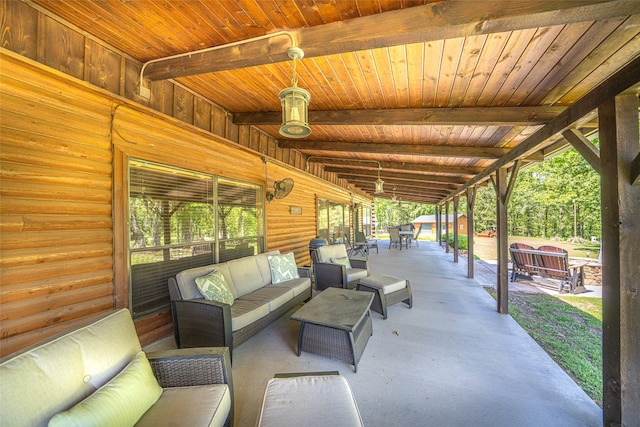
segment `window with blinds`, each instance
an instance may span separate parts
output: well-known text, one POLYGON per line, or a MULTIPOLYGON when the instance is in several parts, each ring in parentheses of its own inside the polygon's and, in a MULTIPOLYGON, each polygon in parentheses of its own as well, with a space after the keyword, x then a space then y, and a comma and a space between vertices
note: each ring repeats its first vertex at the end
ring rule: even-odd
POLYGON ((129 159, 129 217, 130 307, 135 318, 169 306, 168 279, 184 269, 215 263, 263 251, 262 191, 260 186, 223 179, 214 176, 134 159, 129 159))

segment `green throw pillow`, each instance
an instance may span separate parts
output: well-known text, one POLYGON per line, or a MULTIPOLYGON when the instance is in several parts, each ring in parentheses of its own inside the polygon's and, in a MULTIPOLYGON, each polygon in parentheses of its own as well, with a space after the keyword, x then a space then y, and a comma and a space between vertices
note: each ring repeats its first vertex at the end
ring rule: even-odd
POLYGON ((208 300, 215 301, 231 305, 234 303, 234 297, 227 284, 223 275, 220 271, 216 270, 206 276, 199 277, 195 279, 196 285, 204 297, 208 300))
POLYGON ((133 426, 142 416, 159 398, 163 391, 153 374, 145 353, 141 351, 136 356, 123 370, 110 381, 85 399, 68 410, 57 414, 49 420, 49 427, 133 426))
POLYGON ((292 279, 299 278, 298 270, 294 255, 292 252, 285 254, 268 256, 268 260, 270 265, 271 271, 272 283, 275 284, 287 281, 292 279))
POLYGON ((342 257, 338 258, 331 258, 331 262, 335 264, 338 264, 346 266, 347 270, 348 269, 352 268, 348 257, 342 257))

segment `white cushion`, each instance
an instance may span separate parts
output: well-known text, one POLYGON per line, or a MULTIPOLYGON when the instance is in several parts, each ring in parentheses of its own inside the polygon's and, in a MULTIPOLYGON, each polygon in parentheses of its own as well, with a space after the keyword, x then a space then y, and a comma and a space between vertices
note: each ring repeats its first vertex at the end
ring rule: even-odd
POLYGON ((338 258, 347 257, 348 255, 344 244, 338 244, 334 245, 329 245, 318 247, 316 250, 316 254, 320 263, 332 263, 331 258, 338 258))
POLYGON ((344 427, 364 425, 358 409, 354 395, 346 379, 339 375, 313 375, 287 378, 272 378, 267 385, 258 422, 258 427, 289 426, 321 427, 330 426, 339 426, 344 427))
POLYGON ((294 297, 297 296, 306 291, 311 287, 311 279, 306 277, 294 279, 274 285, 270 285, 268 286, 281 287, 286 287, 292 289, 294 297))
POLYGON ((152 427, 173 425, 180 426, 205 426, 222 427, 231 409, 231 394, 226 384, 213 384, 209 385, 169 388, 165 388, 163 394, 155 405, 150 408, 136 424, 136 427, 152 427))
POLYGON ((391 276, 381 274, 377 274, 365 278, 360 280, 360 284, 368 286, 373 288, 382 289, 384 294, 389 294, 396 291, 406 288, 406 280, 391 276))
POLYGON ((231 307, 232 327, 232 331, 236 331, 262 318, 270 313, 270 308, 267 302, 260 300, 248 300, 244 298, 239 298, 234 301, 234 303, 231 307))
POLYGON ((294 297, 293 290, 287 287, 278 287, 271 285, 265 287, 250 293, 242 297, 244 300, 255 301, 261 301, 268 304, 271 312, 283 305, 294 297))

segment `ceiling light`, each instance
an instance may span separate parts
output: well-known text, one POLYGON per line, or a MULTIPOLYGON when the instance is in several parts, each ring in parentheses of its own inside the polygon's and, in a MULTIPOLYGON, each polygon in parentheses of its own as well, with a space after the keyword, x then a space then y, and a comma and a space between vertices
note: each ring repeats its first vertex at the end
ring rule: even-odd
POLYGON ((375 189, 374 194, 382 194, 384 193, 384 189, 383 188, 384 182, 380 177, 380 173, 381 167, 379 163, 378 165, 378 177, 375 183, 375 189))
POLYGON ((310 96, 309 92, 297 86, 296 62, 304 56, 303 50, 297 47, 293 46, 287 50, 288 55, 293 61, 293 70, 292 85, 282 90, 278 95, 282 106, 282 123, 279 132, 283 136, 291 138, 300 138, 308 136, 311 132, 308 119, 308 105, 310 100, 310 96))

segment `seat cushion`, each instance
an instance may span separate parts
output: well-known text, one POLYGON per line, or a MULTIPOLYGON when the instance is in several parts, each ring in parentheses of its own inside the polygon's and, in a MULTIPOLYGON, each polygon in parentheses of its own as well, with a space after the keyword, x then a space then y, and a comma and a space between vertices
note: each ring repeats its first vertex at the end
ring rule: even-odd
POLYGON ((257 262, 256 256, 252 256, 248 257, 236 259, 226 262, 235 287, 236 293, 233 297, 238 298, 264 286, 265 286, 264 279, 257 262))
POLYGON ((303 426, 307 427, 322 426, 364 426, 354 396, 346 379, 339 375, 311 375, 287 378, 274 378, 268 381, 258 422, 258 427, 285 426, 303 426))
POLYGON ((294 297, 293 290, 287 287, 278 287, 270 285, 248 294, 242 297, 244 300, 264 302, 269 305, 269 310, 273 311, 275 310, 290 300, 294 297))
POLYGON ((366 269, 353 268, 346 270, 347 278, 347 282, 351 282, 355 280, 361 279, 367 277, 368 273, 366 269))
POLYGON ((172 426, 223 426, 231 410, 231 394, 226 384, 207 385, 170 388, 165 388, 161 397, 143 416, 136 425, 145 427, 172 426))
POLYGON ((380 274, 376 274, 359 280, 361 285, 365 285, 371 288, 382 289, 385 295, 406 288, 406 280, 402 279, 392 276, 380 274))
POLYGON ((234 303, 231 307, 232 331, 236 331, 262 318, 270 313, 269 303, 262 300, 249 300, 242 297, 235 300, 234 303))
POLYGON ((301 277, 303 278, 298 278, 284 282, 279 283, 275 285, 268 285, 275 287, 284 287, 292 289, 294 297, 300 295, 300 294, 308 291, 311 286, 311 279, 306 277, 301 277))

